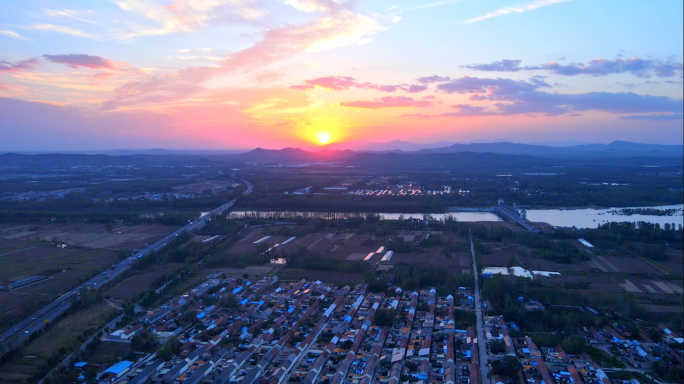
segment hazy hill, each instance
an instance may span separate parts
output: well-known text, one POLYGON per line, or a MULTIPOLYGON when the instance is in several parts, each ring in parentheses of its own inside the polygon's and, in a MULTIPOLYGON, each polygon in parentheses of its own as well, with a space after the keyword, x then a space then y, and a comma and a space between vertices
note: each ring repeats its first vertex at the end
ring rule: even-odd
POLYGON ((320 148, 328 150, 341 150, 364 151, 373 151, 377 152, 392 151, 415 151, 427 149, 444 147, 454 144, 447 142, 441 141, 425 144, 415 143, 399 140, 394 140, 386 142, 375 142, 361 141, 342 143, 333 143, 322 146, 320 148))
POLYGON ((421 170, 438 171, 442 169, 482 169, 499 168, 503 169, 512 168, 531 168, 539 165, 550 166, 556 161, 527 155, 507 155, 492 153, 462 152, 456 153, 428 153, 416 154, 394 153, 360 153, 347 160, 347 164, 363 167, 370 165, 390 169, 421 170))
POLYGON ((676 145, 644 144, 620 141, 616 141, 609 144, 592 144, 562 147, 554 147, 506 142, 492 143, 457 144, 440 148, 421 150, 414 153, 448 153, 471 152, 488 152, 502 154, 527 155, 545 157, 684 157, 684 145, 676 145))
POLYGON ((274 150, 258 148, 251 151, 241 154, 229 156, 230 159, 245 162, 301 162, 324 161, 338 161, 353 156, 355 152, 348 150, 330 150, 308 151, 298 148, 286 148, 279 150, 274 150))
POLYGON ((28 154, 5 153, 0 155, 0 165, 25 166, 42 168, 46 166, 78 166, 85 165, 94 166, 117 165, 123 166, 145 164, 149 165, 154 164, 174 164, 180 161, 187 165, 205 164, 209 162, 215 162, 219 160, 217 157, 210 158, 199 156, 159 155, 124 155, 118 156, 98 154, 28 154))

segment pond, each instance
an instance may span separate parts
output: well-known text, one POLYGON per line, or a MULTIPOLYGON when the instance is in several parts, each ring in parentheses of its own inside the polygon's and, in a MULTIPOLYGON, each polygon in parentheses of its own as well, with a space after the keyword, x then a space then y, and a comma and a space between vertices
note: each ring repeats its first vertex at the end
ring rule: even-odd
POLYGON ((596 228, 599 224, 609 222, 631 222, 635 223, 640 222, 658 223, 662 226, 667 223, 684 224, 684 218, 681 213, 684 205, 674 205, 650 207, 629 207, 634 209, 652 208, 664 210, 669 209, 674 209, 678 210, 677 214, 673 216, 637 215, 622 215, 614 212, 623 208, 593 209, 549 209, 527 210, 527 219, 533 222, 545 222, 555 226, 586 228, 596 228))
POLYGON ((546 276, 560 275, 560 272, 544 271, 528 270, 522 267, 516 266, 510 268, 502 267, 488 267, 483 269, 482 274, 492 274, 511 275, 533 279, 535 275, 546 276))
MULTIPOLYGON (((676 216, 634 215, 618 214, 614 211, 625 208, 593 209, 589 208, 583 209, 563 208, 547 209, 533 209, 527 210, 527 218, 533 222, 545 222, 555 226, 586 228, 596 228, 598 224, 608 222, 642 222, 657 223, 661 225, 668 224, 684 225, 682 213, 684 204, 649 207, 629 207, 633 209, 652 208, 665 210, 672 209, 677 211, 676 216)), ((232 218, 252 217, 257 218, 283 219, 299 217, 329 219, 345 219, 357 217, 365 217, 371 213, 318 212, 259 211, 236 211, 230 213, 232 218)), ((497 215, 491 212, 451 212, 447 213, 430 213, 431 218, 442 220, 450 218, 464 222, 491 222, 502 221, 497 215)), ((383 220, 396 220, 403 216, 404 219, 422 219, 424 214, 416 213, 378 213, 383 220)))
MULTIPOLYGON (((302 217, 307 218, 334 219, 345 219, 357 217, 366 217, 371 213, 355 213, 333 212, 300 212, 278 211, 235 211, 230 213, 230 218, 243 218, 245 217, 279 219, 302 217)), ((452 212, 448 213, 434 213, 428 214, 433 218, 439 220, 443 220, 451 216, 456 221, 471 222, 502 221, 498 216, 491 212, 452 212)), ((378 213, 381 219, 390 220, 398 220, 402 215, 404 219, 423 219, 423 214, 419 213, 378 213)))

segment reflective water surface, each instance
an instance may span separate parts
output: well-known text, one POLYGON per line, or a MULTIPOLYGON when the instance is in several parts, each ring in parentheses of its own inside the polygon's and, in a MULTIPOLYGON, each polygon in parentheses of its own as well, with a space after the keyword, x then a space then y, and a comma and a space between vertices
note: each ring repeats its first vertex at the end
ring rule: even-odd
MULTIPOLYGON (((620 215, 610 211, 620 210, 622 208, 594 209, 533 209, 527 210, 527 218, 533 222, 545 222, 555 226, 560 226, 584 228, 595 228, 598 224, 608 222, 645 222, 662 224, 684 224, 682 213, 684 204, 673 205, 650 207, 629 207, 636 208, 678 209, 677 216, 625 215, 620 215)), ((344 219, 356 217, 365 217, 371 213, 319 212, 255 211, 236 211, 229 214, 234 218, 250 217, 269 218, 275 219, 280 218, 292 218, 299 217, 329 219, 344 219)), ((431 217, 438 220, 443 220, 451 218, 458 221, 467 222, 487 222, 502 221, 499 217, 491 212, 451 212, 447 213, 429 213, 431 217)), ((379 213, 381 219, 396 220, 402 217, 406 219, 423 219, 424 215, 417 213, 379 213)))

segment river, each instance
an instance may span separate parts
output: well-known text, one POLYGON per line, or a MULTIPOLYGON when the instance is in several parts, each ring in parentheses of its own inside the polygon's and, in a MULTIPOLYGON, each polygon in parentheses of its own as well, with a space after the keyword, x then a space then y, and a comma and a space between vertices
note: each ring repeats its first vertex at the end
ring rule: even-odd
POLYGON ((596 228, 599 223, 612 222, 642 222, 657 223, 662 226, 667 223, 684 224, 684 218, 682 214, 683 204, 675 205, 649 207, 628 207, 632 208, 679 209, 678 216, 625 215, 619 215, 609 212, 626 208, 590 209, 549 209, 527 210, 527 219, 533 222, 545 222, 555 226, 559 226, 585 228, 596 228))
MULTIPOLYGON (((545 222, 555 226, 560 226, 584 228, 595 228, 600 223, 613 221, 618 222, 644 222, 657 223, 663 225, 667 223, 684 224, 682 214, 684 204, 675 205, 648 207, 629 207, 637 208, 679 209, 678 216, 623 215, 612 214, 608 211, 618 210, 624 208, 592 209, 535 209, 527 210, 527 218, 533 222, 545 222)), ((294 218, 298 216, 309 218, 336 219, 343 219, 355 217, 365 217, 370 213, 311 212, 287 212, 265 211, 236 211, 231 213, 231 217, 238 218, 247 216, 265 218, 294 218)), ((498 216, 491 212, 451 212, 447 213, 431 213, 430 216, 441 221, 450 217, 458 221, 467 222, 489 222, 502 221, 498 216)), ((379 213, 382 219, 395 220, 402 216, 406 219, 423 219, 423 214, 415 213, 379 213)))

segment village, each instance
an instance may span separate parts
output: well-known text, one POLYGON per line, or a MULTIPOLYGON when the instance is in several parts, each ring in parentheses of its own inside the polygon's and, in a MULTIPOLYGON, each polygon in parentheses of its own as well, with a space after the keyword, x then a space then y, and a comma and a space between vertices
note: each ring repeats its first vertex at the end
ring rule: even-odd
MULTIPOLYGON (((503 316, 491 313, 488 300, 482 304, 485 340, 478 340, 475 328, 476 309, 472 290, 460 286, 456 295, 440 296, 435 289, 404 290, 400 287, 391 287, 380 293, 370 293, 367 285, 335 286, 305 280, 282 282, 274 275, 255 280, 230 278, 216 274, 210 276, 204 283, 119 327, 102 334, 103 342, 140 344, 143 339, 152 347, 137 360, 123 360, 109 367, 83 361, 75 362, 74 369, 82 370, 81 375, 96 375, 94 382, 138 384, 152 382, 171 384, 225 383, 438 383, 481 384, 495 383, 564 384, 599 384, 622 383, 620 372, 636 373, 651 383, 653 364, 664 359, 682 364, 682 357, 668 347, 668 343, 682 343, 681 336, 662 326, 660 342, 655 342, 643 333, 631 334, 617 323, 599 328, 589 324, 578 332, 587 344, 606 350, 619 351, 615 359, 629 364, 631 368, 618 368, 614 365, 602 366, 586 353, 573 354, 565 351, 562 346, 540 347, 528 336, 521 336, 515 323, 508 323, 503 316), (480 356, 478 343, 486 343, 487 356, 480 356), (487 377, 482 377, 481 363, 492 369, 487 377)), ((528 311, 546 311, 541 303, 530 301, 525 304, 528 311)), ((633 378, 626 381, 635 384, 641 382, 633 378)))

